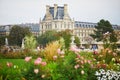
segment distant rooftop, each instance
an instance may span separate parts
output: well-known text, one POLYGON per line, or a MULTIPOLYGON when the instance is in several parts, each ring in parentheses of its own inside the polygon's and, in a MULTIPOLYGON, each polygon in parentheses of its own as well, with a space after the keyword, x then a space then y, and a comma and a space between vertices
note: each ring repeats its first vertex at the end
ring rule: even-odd
POLYGON ((46 18, 47 13, 47 9, 48 11, 52 16, 52 18, 53 20, 58 19, 63 19, 65 15, 66 12, 68 16, 67 9, 67 4, 64 4, 64 6, 59 6, 56 4, 54 4, 54 7, 48 6, 47 4, 46 9, 46 13, 43 19, 43 22, 46 18))
MULTIPOLYGON (((97 23, 87 22, 75 21, 75 27, 90 28, 95 28, 93 27, 97 26, 97 23)), ((114 25, 112 24, 113 29, 118 30, 120 30, 120 26, 116 25, 114 25)))

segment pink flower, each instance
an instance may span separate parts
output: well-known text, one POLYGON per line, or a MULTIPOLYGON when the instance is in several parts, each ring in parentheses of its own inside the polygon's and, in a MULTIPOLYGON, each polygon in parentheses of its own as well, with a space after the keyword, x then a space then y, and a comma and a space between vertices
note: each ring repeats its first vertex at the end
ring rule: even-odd
POLYGON ((78 58, 82 57, 78 54, 77 57, 78 58))
POLYGON ((80 67, 78 63, 77 65, 74 66, 75 69, 78 69, 80 67))
POLYGON ((76 53, 76 52, 80 52, 80 49, 77 48, 77 46, 71 46, 70 49, 72 51, 76 53))
POLYGON ((60 54, 64 54, 64 51, 62 51, 59 49, 57 49, 57 53, 60 54))
POLYGON ((38 74, 39 70, 38 69, 34 69, 34 73, 37 74, 38 74))
POLYGON ((96 51, 93 52, 94 56, 95 55, 99 53, 96 51))
POLYGON ((80 63, 83 64, 84 64, 84 61, 81 60, 80 63))
POLYGON ((33 58, 31 57, 25 57, 25 61, 28 62, 33 58))
POLYGON ((14 65, 10 62, 6 62, 8 63, 6 64, 8 67, 12 67, 14 65))
POLYGON ((87 61, 89 65, 91 62, 90 60, 87 61))
POLYGON ((61 52, 61 50, 59 49, 57 49, 57 53, 60 54, 61 52))
POLYGON ((45 62, 41 62, 42 67, 43 66, 46 66, 48 64, 45 62))
POLYGON ((81 74, 84 74, 84 70, 83 71, 82 69, 81 74))
POLYGON ((57 58, 56 54, 54 57, 53 55, 53 60, 56 60, 57 58))
POLYGON ((114 51, 113 56, 117 56, 117 52, 116 54, 114 51))
POLYGON ((39 65, 42 61, 42 59, 41 58, 37 58, 34 62, 35 65, 39 65))
POLYGON ((39 57, 36 59, 42 61, 42 58, 39 57))

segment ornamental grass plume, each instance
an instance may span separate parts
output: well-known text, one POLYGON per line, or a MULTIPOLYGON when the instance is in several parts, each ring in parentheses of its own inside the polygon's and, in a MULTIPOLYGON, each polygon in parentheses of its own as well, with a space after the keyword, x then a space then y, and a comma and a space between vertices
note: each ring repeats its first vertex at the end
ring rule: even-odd
POLYGON ((55 56, 55 55, 58 56, 58 53, 60 50, 57 49, 60 49, 61 47, 60 43, 58 41, 55 41, 48 44, 46 47, 44 51, 44 56, 48 61, 53 61, 55 59, 52 57, 55 56), (58 50, 58 51, 57 50, 58 50))

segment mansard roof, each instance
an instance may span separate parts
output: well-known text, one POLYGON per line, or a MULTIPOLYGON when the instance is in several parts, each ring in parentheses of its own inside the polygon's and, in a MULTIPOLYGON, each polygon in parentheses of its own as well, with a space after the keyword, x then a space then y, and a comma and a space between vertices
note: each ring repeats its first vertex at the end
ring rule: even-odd
POLYGON ((75 21, 75 27, 79 27, 86 28, 93 28, 98 25, 96 24, 98 23, 87 22, 75 21))
MULTIPOLYGON (((98 23, 87 22, 75 21, 75 27, 88 28, 93 28, 98 25, 96 24, 98 23)), ((113 29, 118 30, 120 30, 120 26, 116 25, 114 25, 112 24, 113 29)))
MULTIPOLYGON (((57 10, 55 18, 54 15, 54 7, 50 7, 49 10, 49 11, 53 18, 53 20, 58 19, 63 19, 64 15, 64 7, 58 6, 57 5, 57 10)), ((44 21, 46 17, 46 14, 43 19, 44 21)))

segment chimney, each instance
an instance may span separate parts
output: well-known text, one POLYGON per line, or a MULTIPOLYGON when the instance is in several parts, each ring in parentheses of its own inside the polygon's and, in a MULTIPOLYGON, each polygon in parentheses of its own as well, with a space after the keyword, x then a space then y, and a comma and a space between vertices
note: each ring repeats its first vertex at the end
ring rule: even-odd
POLYGON ((49 7, 51 6, 47 5, 46 6, 46 14, 49 14, 49 7))
POLYGON ((58 5, 56 4, 54 4, 54 18, 55 18, 57 13, 57 9, 58 5))
POLYGON ((67 10, 67 4, 64 4, 64 15, 68 15, 67 10))

